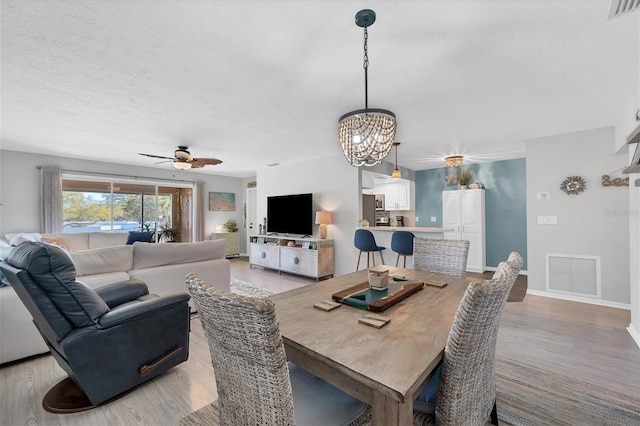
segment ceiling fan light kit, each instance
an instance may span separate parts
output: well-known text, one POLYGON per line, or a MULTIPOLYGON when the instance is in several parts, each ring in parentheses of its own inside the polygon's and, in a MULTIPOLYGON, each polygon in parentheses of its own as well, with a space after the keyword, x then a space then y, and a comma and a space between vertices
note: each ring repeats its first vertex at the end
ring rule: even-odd
POLYGON ((364 29, 364 56, 365 90, 365 108, 345 113, 339 120, 339 139, 344 154, 350 165, 355 167, 366 166, 373 166, 380 163, 389 153, 395 138, 397 125, 395 114, 389 110, 368 108, 368 52, 367 47, 368 35, 367 28, 375 22, 376 16, 375 12, 369 9, 365 9, 358 12, 355 17, 356 25, 364 29))
POLYGON ((186 161, 174 160, 173 163, 173 167, 180 170, 186 170, 191 168, 192 166, 192 164, 186 161))

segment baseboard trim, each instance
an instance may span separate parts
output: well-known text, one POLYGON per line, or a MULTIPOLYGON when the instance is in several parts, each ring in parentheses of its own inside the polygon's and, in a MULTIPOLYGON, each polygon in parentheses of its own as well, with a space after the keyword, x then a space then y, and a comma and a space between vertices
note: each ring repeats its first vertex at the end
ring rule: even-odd
POLYGON ((640 335, 636 329, 634 328, 632 324, 629 324, 629 327, 627 327, 627 330, 632 337, 633 339, 636 343, 639 348, 640 346, 640 335))
POLYGON ((558 293, 554 293, 543 291, 528 289, 527 294, 544 297, 590 304, 621 309, 629 310, 631 309, 630 304, 597 299, 594 299, 572 295, 558 293))

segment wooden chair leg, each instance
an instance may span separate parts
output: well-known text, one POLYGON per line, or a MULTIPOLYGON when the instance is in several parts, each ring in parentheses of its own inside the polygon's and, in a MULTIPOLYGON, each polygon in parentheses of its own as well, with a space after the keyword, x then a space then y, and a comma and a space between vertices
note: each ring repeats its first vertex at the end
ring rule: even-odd
POLYGON ((498 425, 498 421, 497 408, 496 402, 494 400, 494 405, 491 414, 491 424, 496 425, 498 425))
POLYGON ((396 261, 395 266, 398 267, 400 256, 399 252, 397 255, 397 257, 396 261))
POLYGON ((380 264, 384 265, 385 263, 383 256, 382 251, 379 251, 379 252, 381 259, 382 263, 380 264))
POLYGON ((367 268, 371 267, 370 266, 370 256, 371 252, 367 252, 367 268))
POLYGON ((405 255, 403 255, 403 268, 407 269, 406 268, 406 262, 407 256, 405 255))
POLYGON ((360 262, 361 258, 362 251, 359 251, 358 259, 356 269, 357 272, 359 269, 360 262))

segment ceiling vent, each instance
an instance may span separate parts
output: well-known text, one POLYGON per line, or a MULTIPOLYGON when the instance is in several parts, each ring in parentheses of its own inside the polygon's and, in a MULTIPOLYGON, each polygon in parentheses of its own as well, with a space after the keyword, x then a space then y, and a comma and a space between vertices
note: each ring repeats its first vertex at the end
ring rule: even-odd
POLYGON ((608 19, 609 20, 624 14, 631 12, 640 8, 640 0, 612 0, 609 12, 608 19))

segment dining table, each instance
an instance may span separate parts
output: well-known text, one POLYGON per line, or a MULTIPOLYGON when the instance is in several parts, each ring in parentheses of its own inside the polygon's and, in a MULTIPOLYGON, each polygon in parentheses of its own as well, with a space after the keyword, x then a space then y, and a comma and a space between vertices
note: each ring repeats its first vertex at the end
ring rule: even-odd
POLYGON ((276 303, 276 313, 288 360, 372 407, 371 419, 372 425, 411 425, 413 417, 413 402, 443 357, 445 345, 459 304, 471 279, 389 266, 389 275, 412 282, 438 282, 447 284, 443 287, 424 285, 421 289, 383 311, 372 314, 368 310, 344 304, 329 311, 314 308, 314 304, 332 299, 333 294, 368 281, 367 269, 336 277, 270 297, 276 303), (360 323, 361 317, 374 316, 390 320, 385 326, 378 328, 360 323))

